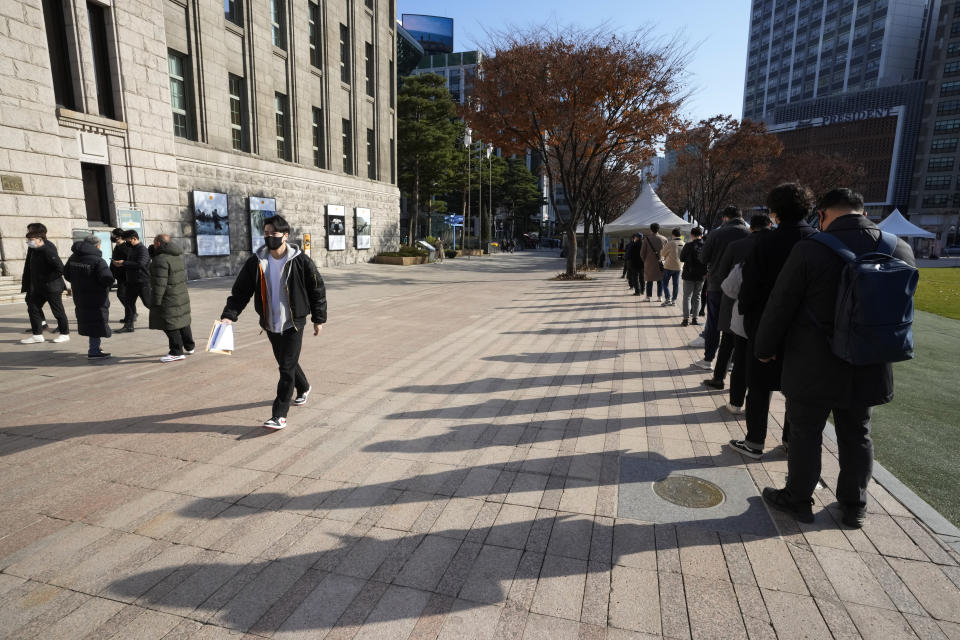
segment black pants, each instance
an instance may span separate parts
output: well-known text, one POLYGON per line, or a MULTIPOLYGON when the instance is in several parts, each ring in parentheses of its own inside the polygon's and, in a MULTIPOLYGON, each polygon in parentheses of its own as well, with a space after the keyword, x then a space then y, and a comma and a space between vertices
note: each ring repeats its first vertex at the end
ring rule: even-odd
POLYGON ((126 283, 123 303, 125 312, 124 327, 133 328, 135 318, 137 314, 136 307, 136 303, 138 299, 142 302, 144 308, 149 309, 150 305, 150 287, 148 283, 126 283))
POLYGON ((49 304, 50 310, 58 324, 58 332, 63 335, 69 335, 68 319, 62 301, 62 292, 55 292, 41 291, 37 292, 30 292, 26 297, 27 308, 33 335, 42 335, 42 323, 44 319, 42 308, 43 304, 49 304))
POLYGON ((170 355, 183 355, 185 350, 192 351, 196 348, 190 325, 183 328, 172 330, 164 330, 168 338, 170 355))
MULTIPOLYGON (((126 285, 125 281, 118 280, 116 293, 119 301, 124 308, 124 314, 123 323, 126 327, 128 321, 126 303, 125 301, 126 297, 126 285)), ((130 324, 133 325, 132 321, 130 324)))
POLYGON ((656 283, 657 291, 657 296, 660 297, 662 296, 663 284, 662 280, 655 281, 646 281, 646 297, 651 297, 654 283, 656 283))
POLYGON ((704 359, 709 362, 712 362, 716 354, 720 341, 721 334, 719 326, 719 315, 723 295, 722 291, 707 291, 707 317, 703 335, 705 342, 704 359))
MULTIPOLYGON (((735 334, 730 334, 733 340, 733 368, 730 376, 729 399, 730 404, 740 407, 744 406, 744 402, 747 391, 747 340, 735 334)), ((721 341, 721 351, 723 348, 723 338, 721 341)))
POLYGON ((867 500, 867 487, 872 475, 873 457, 873 445, 871 437, 871 407, 844 409, 824 407, 797 402, 787 398, 787 417, 790 423, 790 442, 788 461, 787 495, 791 500, 799 502, 810 502, 821 471, 821 458, 822 436, 826 421, 832 411, 836 430, 840 469, 836 492, 837 499, 844 507, 865 507, 867 500))
POLYGON ((725 380, 730 361, 734 353, 736 335, 729 332, 721 332, 719 346, 717 350, 716 359, 712 378, 722 383, 725 380))
POLYGON ((307 391, 310 386, 298 362, 301 351, 305 322, 296 322, 295 327, 287 330, 280 334, 267 331, 267 335, 271 343, 279 371, 279 378, 276 398, 273 404, 272 417, 286 417, 294 390, 301 394, 307 391))
POLYGON ((632 267, 628 267, 627 274, 628 282, 628 286, 633 289, 635 293, 640 294, 640 273, 632 267))

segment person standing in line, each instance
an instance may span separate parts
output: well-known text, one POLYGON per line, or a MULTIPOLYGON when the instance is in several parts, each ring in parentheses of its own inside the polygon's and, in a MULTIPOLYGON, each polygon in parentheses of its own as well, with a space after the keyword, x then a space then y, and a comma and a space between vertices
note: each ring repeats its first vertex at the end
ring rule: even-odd
POLYGON ((640 242, 641 237, 639 233, 634 233, 626 248, 624 256, 625 264, 627 271, 627 279, 628 287, 634 291, 633 295, 640 296, 641 292, 640 278, 642 277, 643 263, 640 254, 640 242))
POLYGON ((682 234, 679 228, 674 228, 671 233, 671 237, 666 243, 661 252, 664 268, 662 283, 664 299, 662 306, 674 306, 679 295, 679 278, 682 267, 679 255, 683 246, 682 234), (672 280, 673 290, 672 297, 670 286, 672 280))
MULTIPOLYGON (((765 363, 782 358, 782 386, 786 401, 786 416, 791 425, 788 455, 788 473, 785 489, 763 488, 762 497, 772 508, 789 513, 802 522, 813 522, 813 494, 821 471, 822 437, 827 419, 832 412, 836 433, 840 469, 835 494, 841 508, 843 525, 862 528, 866 517, 867 489, 873 470, 873 445, 870 433, 872 408, 893 400, 893 374, 890 362, 856 365, 835 355, 831 344, 841 282, 847 263, 833 249, 817 239, 817 234, 796 243, 778 276, 761 317, 755 340, 756 358, 765 363)), ((825 194, 816 207, 822 234, 827 234, 858 256, 879 250, 886 253, 884 234, 865 216, 863 196, 849 189, 837 189, 825 194)), ((892 257, 911 267, 916 267, 914 255, 907 242, 893 237, 892 257)), ((889 291, 892 298, 903 295, 903 291, 889 291)))
POLYGON ((708 274, 706 282, 707 296, 707 314, 703 337, 704 341, 704 357, 694 362, 694 366, 708 370, 713 370, 713 361, 719 345, 721 335, 719 323, 719 315, 723 295, 721 286, 722 278, 717 278, 716 267, 730 242, 746 237, 750 233, 738 207, 729 204, 721 213, 723 224, 708 235, 701 253, 701 261, 708 266, 708 274))
MULTIPOLYGON (((767 197, 767 206, 778 225, 775 230, 759 238, 743 266, 743 281, 738 299, 740 311, 744 314, 744 328, 747 334, 745 349, 747 356, 747 377, 746 420, 747 432, 745 438, 730 441, 730 447, 751 458, 758 459, 762 456, 768 428, 769 408, 772 392, 781 389, 783 354, 779 353, 771 362, 763 363, 754 357, 756 333, 773 287, 795 245, 816 232, 805 220, 814 205, 814 198, 810 190, 796 183, 785 183, 774 188, 767 197)), ((786 448, 789 442, 790 422, 784 420, 782 442, 786 448)))
POLYGON ((306 404, 311 387, 299 363, 299 359, 307 314, 311 315, 314 336, 318 336, 327 320, 327 306, 324 283, 314 262, 295 245, 288 243, 290 226, 282 216, 276 215, 263 222, 265 245, 247 260, 237 277, 220 319, 226 324, 235 323, 252 296, 261 327, 267 332, 279 370, 279 379, 271 417, 262 426, 275 430, 285 428, 292 394, 296 391, 294 406, 301 406, 306 404))
POLYGON ((110 358, 110 354, 101 349, 102 339, 111 337, 111 329, 109 325, 109 290, 115 278, 102 256, 100 239, 92 235, 72 244, 72 254, 64 268, 64 276, 72 285, 78 334, 88 337, 88 359, 93 360, 110 358))
POLYGON ((701 292, 706 271, 706 266, 699 260, 703 245, 703 229, 695 226, 690 232, 692 240, 684 245, 681 250, 679 258, 683 265, 681 277, 683 283, 682 306, 683 319, 680 326, 698 325, 698 311, 701 298, 701 292))
MULTIPOLYGON (((21 279, 21 293, 28 294, 30 289, 30 268, 31 256, 34 249, 32 243, 28 241, 26 254, 24 262, 24 267, 21 279)), ((31 223, 27 225, 27 232, 39 231, 46 235, 47 229, 45 225, 41 223, 31 223)), ((41 308, 40 312, 41 324, 41 330, 48 329, 48 324, 41 308)), ((33 331, 32 327, 28 327, 25 332, 33 335, 33 331)), ((27 299, 28 309, 30 302, 27 299)))
POLYGON ((662 283, 664 267, 661 257, 661 252, 667 242, 666 238, 659 234, 660 225, 653 222, 650 226, 650 234, 643 237, 641 242, 640 257, 643 263, 643 274, 646 290, 645 302, 650 302, 652 298, 653 286, 656 282, 657 292, 657 302, 662 300, 662 283))
POLYGON ((181 249, 171 241, 169 234, 161 234, 156 237, 152 246, 154 257, 150 265, 150 287, 151 297, 149 313, 149 325, 151 329, 164 331, 168 339, 169 350, 167 355, 161 357, 161 362, 167 363, 186 359, 184 354, 194 354, 195 342, 192 334, 190 301, 181 249))
POLYGON ((19 341, 23 344, 41 343, 45 341, 42 332, 43 315, 42 306, 48 303, 52 313, 57 320, 59 335, 51 341, 58 343, 69 341, 69 325, 62 301, 62 295, 66 288, 62 275, 64 266, 53 243, 46 239, 46 231, 35 230, 26 233, 26 241, 28 249, 29 263, 25 268, 25 283, 27 287, 26 302, 31 325, 32 336, 19 341))
POLYGON ((150 274, 149 270, 150 256, 147 247, 141 243, 137 230, 128 230, 122 235, 128 248, 122 264, 124 271, 125 295, 123 300, 125 311, 123 327, 116 333, 127 333, 134 332, 134 325, 138 317, 136 306, 138 298, 146 309, 150 308, 150 274))

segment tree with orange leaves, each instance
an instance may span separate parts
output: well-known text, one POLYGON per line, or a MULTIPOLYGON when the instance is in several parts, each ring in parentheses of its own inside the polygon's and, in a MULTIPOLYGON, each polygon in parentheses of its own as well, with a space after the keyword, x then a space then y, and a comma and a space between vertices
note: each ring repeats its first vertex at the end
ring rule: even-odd
POLYGON ((667 149, 678 152, 676 166, 664 177, 659 195, 670 208, 689 211, 707 230, 719 225, 721 210, 749 185, 761 182, 766 178, 769 166, 781 155, 783 148, 776 136, 767 132, 765 125, 747 120, 740 122, 730 116, 720 115, 704 120, 671 139, 667 149))
MULTIPOLYGON (((567 275, 575 275, 577 252, 576 227, 583 221, 591 205, 591 197, 601 181, 605 168, 618 162, 641 168, 655 152, 655 145, 679 124, 677 111, 684 97, 681 85, 684 58, 674 43, 655 43, 646 30, 622 37, 603 30, 568 29, 551 33, 546 27, 494 36, 493 50, 485 56, 468 107, 462 114, 479 136, 510 152, 524 152, 527 148, 540 156, 542 169, 551 185, 562 187, 568 204, 557 223, 566 235, 567 275)), ((556 197, 551 187, 550 198, 556 197)))

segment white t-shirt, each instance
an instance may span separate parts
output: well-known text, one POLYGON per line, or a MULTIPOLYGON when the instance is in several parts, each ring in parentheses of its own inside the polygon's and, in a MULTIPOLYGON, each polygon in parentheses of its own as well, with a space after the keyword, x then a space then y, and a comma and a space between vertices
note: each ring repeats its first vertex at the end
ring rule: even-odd
POLYGON ((293 326, 290 316, 289 303, 283 275, 284 266, 287 260, 286 254, 278 260, 268 253, 267 285, 270 308, 270 330, 275 333, 280 333, 293 326))

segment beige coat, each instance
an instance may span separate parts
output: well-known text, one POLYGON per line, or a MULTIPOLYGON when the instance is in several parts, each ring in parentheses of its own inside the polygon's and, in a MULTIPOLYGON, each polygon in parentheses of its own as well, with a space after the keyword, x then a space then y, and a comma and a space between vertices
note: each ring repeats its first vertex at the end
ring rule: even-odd
POLYGON ((643 278, 645 282, 653 282, 661 280, 663 273, 660 267, 660 258, 659 254, 667 242, 666 238, 659 234, 654 235, 644 235, 641 241, 641 251, 640 256, 643 261, 644 266, 643 273, 643 278))
POLYGON ((682 239, 671 237, 666 243, 664 247, 661 251, 661 256, 664 262, 664 266, 666 270, 679 271, 683 269, 679 257, 680 251, 684 244, 682 239))

